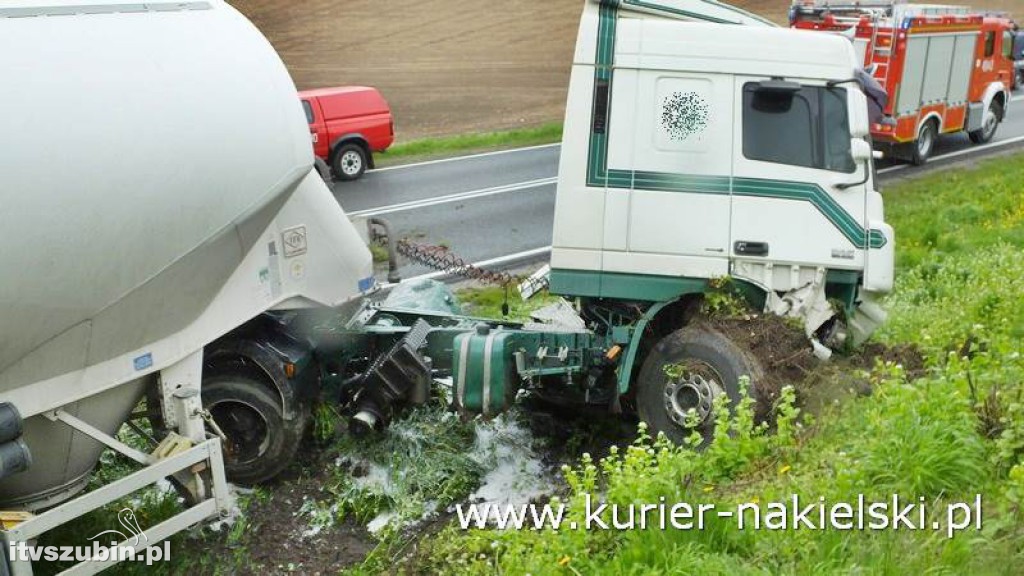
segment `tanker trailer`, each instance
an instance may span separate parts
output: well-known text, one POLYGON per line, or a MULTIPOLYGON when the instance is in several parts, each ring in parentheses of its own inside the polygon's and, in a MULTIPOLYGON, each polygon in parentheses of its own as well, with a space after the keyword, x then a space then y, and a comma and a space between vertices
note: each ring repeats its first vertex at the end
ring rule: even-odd
POLYGON ((370 252, 315 170, 306 122, 292 80, 271 45, 243 16, 222 1, 151 3, 20 0, 0 6, 0 235, 0 509, 38 512, 3 534, 7 541, 26 542, 56 526, 168 476, 191 477, 192 508, 146 532, 150 546, 185 527, 227 510, 229 503, 220 444, 199 401, 205 346, 268 310, 343 306, 375 288, 370 252), (160 417, 171 434, 152 455, 125 446, 114 437, 148 387, 157 391, 160 417), (104 488, 80 495, 102 451, 108 447, 140 463, 139 471, 104 488))

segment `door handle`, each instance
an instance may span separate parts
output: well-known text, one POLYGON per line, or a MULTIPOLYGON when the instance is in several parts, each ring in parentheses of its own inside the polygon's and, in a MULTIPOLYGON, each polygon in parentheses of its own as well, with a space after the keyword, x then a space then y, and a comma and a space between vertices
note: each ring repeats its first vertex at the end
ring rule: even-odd
POLYGON ((736 241, 734 244, 734 252, 739 255, 754 256, 767 256, 769 253, 769 244, 765 242, 755 241, 736 241))

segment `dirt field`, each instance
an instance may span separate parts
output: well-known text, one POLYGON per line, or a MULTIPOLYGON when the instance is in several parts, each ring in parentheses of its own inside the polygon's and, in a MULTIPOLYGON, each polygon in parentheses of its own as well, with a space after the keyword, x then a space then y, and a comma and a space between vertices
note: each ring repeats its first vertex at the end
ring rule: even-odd
MULTIPOLYGON (((475 0, 466 3, 449 0, 303 0, 295 3, 278 0, 230 0, 232 4, 252 19, 278 49, 300 88, 353 84, 364 84, 379 87, 394 109, 399 140, 511 128, 562 120, 571 59, 583 0, 475 0)), ((738 0, 731 3, 784 22, 788 0, 738 0)), ((989 0, 974 5, 1024 12, 1023 0, 989 0)))

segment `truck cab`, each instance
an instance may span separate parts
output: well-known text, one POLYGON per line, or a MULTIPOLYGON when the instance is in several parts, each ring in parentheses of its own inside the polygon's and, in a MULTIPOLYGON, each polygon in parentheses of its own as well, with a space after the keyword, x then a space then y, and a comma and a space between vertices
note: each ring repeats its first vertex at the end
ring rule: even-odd
POLYGON ((874 188, 866 97, 853 77, 859 64, 850 41, 837 36, 758 25, 737 26, 678 20, 686 2, 664 2, 660 11, 637 12, 627 3, 594 1, 586 6, 572 74, 557 194, 551 263, 551 291, 589 299, 627 299, 654 303, 670 301, 702 288, 711 279, 728 276, 762 294, 766 309, 800 311, 810 334, 823 327, 829 298, 845 303, 851 329, 859 340, 881 316, 870 301, 892 289, 894 231, 884 221, 881 195, 874 188), (758 46, 755 59, 748 47, 758 46))
POLYGON ((318 89, 299 92, 299 97, 308 122, 315 155, 330 167, 336 179, 345 181, 356 180, 364 174, 365 170, 374 166, 374 154, 383 152, 394 142, 394 124, 390 107, 378 90, 370 87, 351 86, 318 89))

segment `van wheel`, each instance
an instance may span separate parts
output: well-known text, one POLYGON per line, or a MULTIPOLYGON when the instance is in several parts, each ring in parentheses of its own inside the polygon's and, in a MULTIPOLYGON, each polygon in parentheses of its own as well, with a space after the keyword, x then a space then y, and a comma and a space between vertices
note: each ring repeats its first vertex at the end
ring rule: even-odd
POLYGON ((978 130, 970 132, 969 135, 970 140, 976 144, 983 144, 991 141, 995 134, 1003 116, 1003 109, 1001 103, 994 99, 985 115, 982 127, 978 130))
POLYGON ((307 419, 301 416, 290 421, 284 420, 281 399, 261 381, 239 374, 225 374, 208 377, 202 384, 202 402, 228 440, 224 448, 225 472, 230 481, 244 485, 252 485, 267 481, 283 471, 292 461, 299 448, 307 419))
POLYGON ((712 440, 715 421, 713 407, 716 397, 728 396, 730 409, 736 406, 741 399, 739 380, 743 376, 748 376, 751 382, 748 393, 757 399, 757 386, 765 376, 760 362, 750 353, 720 332, 709 327, 697 325, 685 327, 666 336, 656 344, 642 365, 637 385, 637 407, 640 418, 650 426, 652 435, 662 432, 675 443, 681 444, 696 431, 704 437, 699 447, 705 446, 712 440), (666 374, 665 368, 678 367, 680 374, 674 378, 666 374))
POLYGON ((931 156, 933 152, 938 139, 938 124, 933 120, 928 120, 921 128, 916 142, 911 144, 911 148, 910 161, 913 165, 920 166, 925 164, 931 156))
POLYGON ((360 178, 366 170, 367 162, 367 157, 365 149, 361 146, 353 143, 344 145, 339 148, 335 155, 332 166, 335 177, 340 180, 345 181, 351 181, 360 178))

